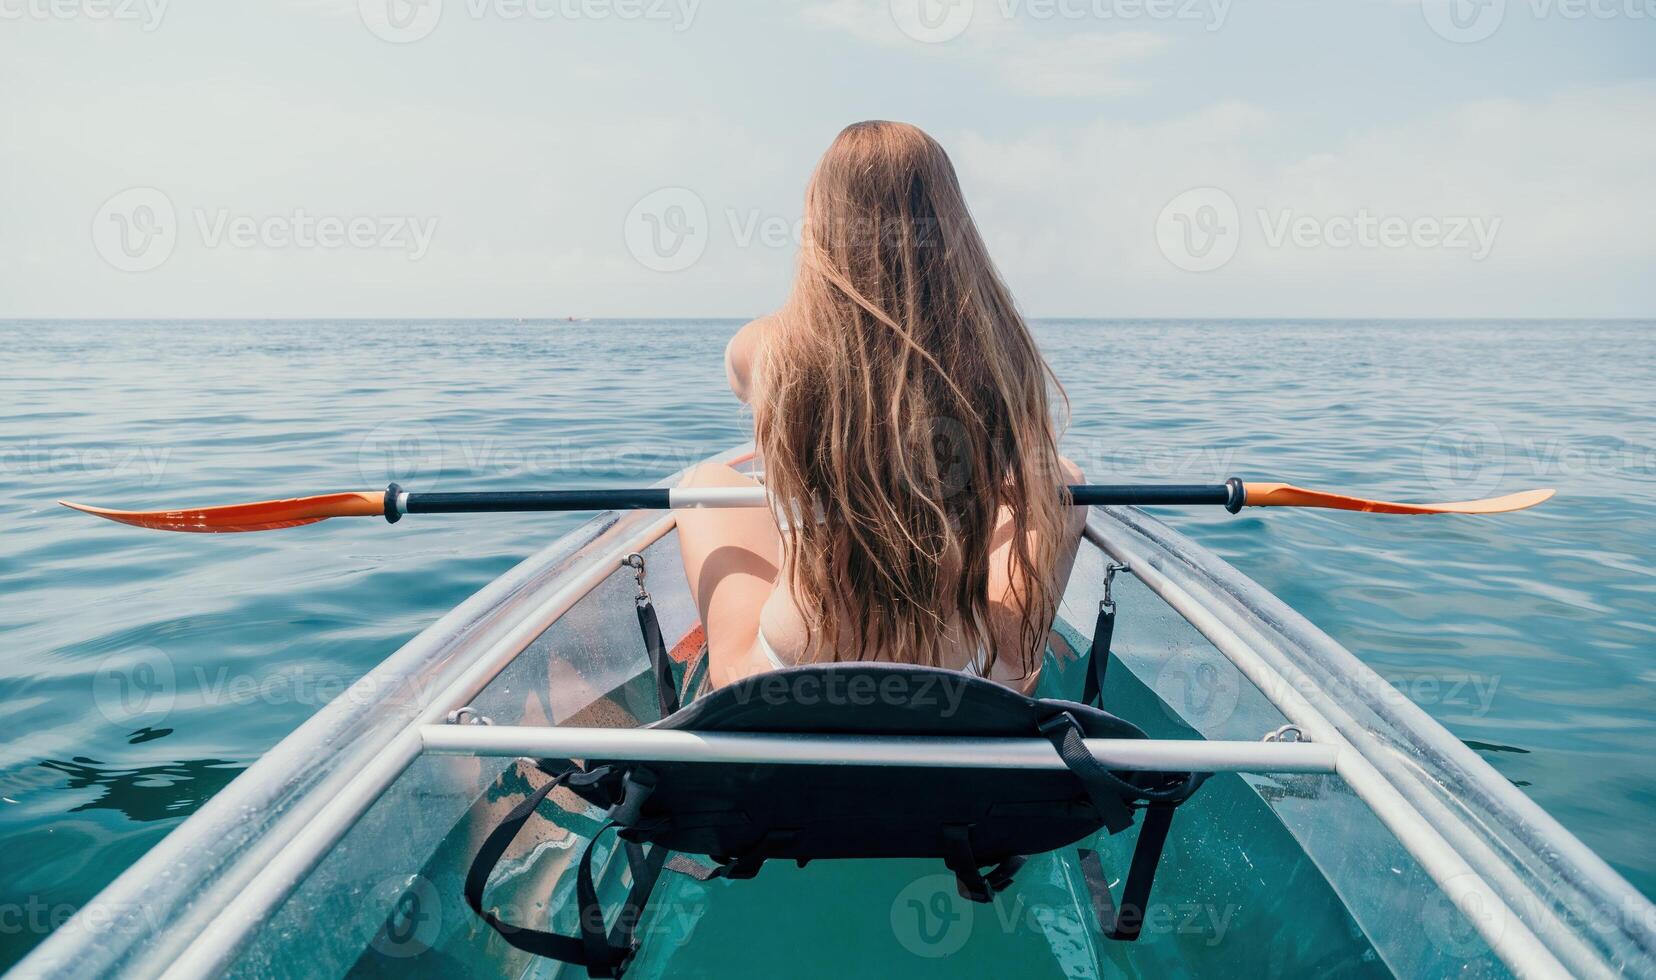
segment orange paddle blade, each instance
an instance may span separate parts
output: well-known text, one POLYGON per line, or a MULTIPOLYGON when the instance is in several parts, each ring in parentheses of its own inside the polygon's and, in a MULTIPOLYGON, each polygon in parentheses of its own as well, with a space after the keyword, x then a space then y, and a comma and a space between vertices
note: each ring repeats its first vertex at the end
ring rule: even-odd
POLYGON ((335 517, 362 516, 381 516, 384 512, 384 491, 343 493, 185 510, 143 512, 106 509, 59 500, 64 506, 113 521, 143 528, 194 533, 227 533, 261 531, 306 525, 335 517))
POLYGON ((1245 506, 1286 506, 1333 509, 1375 513, 1413 515, 1448 514, 1492 514, 1516 511, 1533 507, 1553 497, 1557 491, 1550 489, 1531 490, 1483 500, 1427 504, 1411 504, 1372 500, 1300 488, 1281 483, 1245 483, 1245 506))

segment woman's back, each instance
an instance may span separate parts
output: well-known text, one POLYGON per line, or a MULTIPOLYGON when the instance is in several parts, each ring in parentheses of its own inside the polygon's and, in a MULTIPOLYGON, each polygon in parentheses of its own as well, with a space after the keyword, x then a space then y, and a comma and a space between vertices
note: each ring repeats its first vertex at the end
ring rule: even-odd
MULTIPOLYGON (((1063 499, 1063 487, 1080 475, 1057 455, 1048 395, 1057 386, 987 256, 943 149, 916 128, 892 123, 863 123, 846 129, 826 154, 809 184, 800 268, 788 303, 775 315, 747 326, 732 343, 727 357, 732 386, 754 408, 756 437, 777 515, 684 515, 680 522, 687 566, 707 623, 715 683, 788 662, 878 658, 972 670, 1006 681, 1032 679, 1080 531, 1081 515, 1063 499)), ((691 480, 729 485, 740 476, 702 469, 691 480)))

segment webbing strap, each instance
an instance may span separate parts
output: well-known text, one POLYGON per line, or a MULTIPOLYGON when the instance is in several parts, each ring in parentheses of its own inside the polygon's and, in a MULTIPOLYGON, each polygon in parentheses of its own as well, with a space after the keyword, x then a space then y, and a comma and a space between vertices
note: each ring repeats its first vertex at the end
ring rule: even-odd
POLYGON ((1147 910, 1152 886, 1171 824, 1175 803, 1152 803, 1146 809, 1126 881, 1124 885, 1119 917, 1111 938, 1125 941, 1137 940, 1147 910))
POLYGON ((1104 934, 1114 940, 1132 942, 1139 937, 1149 904, 1149 898, 1177 803, 1152 803, 1147 808, 1124 885, 1121 903, 1117 906, 1111 895, 1100 857, 1093 849, 1078 850, 1084 881, 1091 898, 1094 913, 1104 934))
POLYGON ((1065 764, 1080 780, 1106 828, 1113 835, 1131 826, 1134 819, 1127 801, 1143 797, 1143 790, 1126 782, 1104 767, 1086 747, 1079 722, 1068 712, 1059 712, 1041 723, 1039 732, 1051 742, 1065 764))
POLYGON ((665 862, 665 868, 702 882, 722 878, 732 880, 743 880, 755 877, 765 862, 778 851, 788 848, 797 837, 797 831, 790 829, 770 829, 751 850, 735 856, 718 858, 716 864, 708 864, 678 853, 665 862))
POLYGON ((1017 855, 1008 858, 985 874, 971 846, 969 825, 951 824, 942 827, 946 867, 956 875, 958 894, 973 902, 986 903, 992 901, 994 895, 1009 887, 1017 870, 1026 863, 1028 857, 1017 855))
POLYGON ((1118 923, 1118 914, 1100 858, 1096 851, 1084 848, 1077 851, 1085 885, 1090 898, 1094 915, 1104 935, 1114 937, 1118 923))
POLYGON ((641 596, 636 611, 644 642, 654 675, 659 710, 661 717, 665 718, 678 710, 680 706, 676 682, 673 675, 672 661, 665 646, 657 616, 652 602, 641 596))
POLYGON ((1110 657, 1115 621, 1114 609, 1101 603, 1088 656, 1089 663, 1084 683, 1082 703, 1102 708, 1102 695, 1110 657))
POLYGON ((548 781, 511 811, 507 818, 489 834, 469 868, 464 887, 465 903, 512 946, 535 955, 585 967, 590 977, 619 978, 632 953, 632 938, 668 852, 658 845, 647 850, 632 842, 622 842, 633 880, 612 932, 605 934, 604 916, 591 870, 598 837, 617 825, 613 820, 605 823, 593 836, 580 859, 576 883, 579 936, 573 937, 513 926, 481 906, 489 876, 514 838, 548 795, 560 785, 592 785, 612 774, 606 766, 592 771, 569 770, 548 781))

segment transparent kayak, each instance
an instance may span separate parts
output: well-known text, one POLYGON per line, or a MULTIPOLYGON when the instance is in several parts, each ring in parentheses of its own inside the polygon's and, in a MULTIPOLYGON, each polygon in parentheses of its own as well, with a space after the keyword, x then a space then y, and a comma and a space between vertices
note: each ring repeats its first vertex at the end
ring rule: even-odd
MULTIPOLYGON (((1491 767, 1323 632, 1211 553, 1136 509, 1094 508, 1056 625, 1040 694, 1075 699, 1083 681, 1076 652, 1087 649, 1110 566, 1118 618, 1103 704, 1185 755, 1213 750, 1217 774, 1178 813, 1137 943, 1101 936, 1073 860, 1061 851, 1035 857, 990 905, 967 903, 935 862, 894 860, 772 866, 748 882, 662 877, 626 976, 1140 976, 1328 975, 1656 977, 1656 907, 1491 767), (1273 773, 1268 765, 1218 765, 1221 749, 1265 740, 1314 746, 1320 765, 1273 773)), ((613 731, 621 742, 659 716, 654 678, 635 616, 636 578, 623 559, 640 553, 661 627, 677 657, 695 648, 700 627, 683 576, 671 513, 603 513, 502 576, 404 646, 211 799, 12 970, 12 976, 585 976, 581 969, 534 957, 502 942, 461 901, 461 882, 483 838, 531 788, 528 761, 481 747, 470 723, 486 717, 495 736, 613 731)), ((507 853, 490 884, 490 902, 536 928, 572 928, 574 860, 591 842, 604 896, 623 894, 628 873, 612 836, 594 838, 604 815, 546 809, 507 853)), ((1132 855, 1132 832, 1092 842, 1117 882, 1132 855)))

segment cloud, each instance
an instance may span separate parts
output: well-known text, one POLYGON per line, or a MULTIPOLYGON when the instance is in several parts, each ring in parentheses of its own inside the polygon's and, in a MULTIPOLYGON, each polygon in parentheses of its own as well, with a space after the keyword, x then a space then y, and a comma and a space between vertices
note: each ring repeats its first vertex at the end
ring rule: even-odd
POLYGON ((906 3, 932 3, 936 0, 826 0, 803 7, 799 14, 808 24, 835 29, 866 44, 973 64, 1016 91, 1043 98, 1092 98, 1118 95, 1143 89, 1147 83, 1124 74, 1128 66, 1162 52, 1169 43, 1167 36, 1148 31, 1073 32, 1069 30, 1037 32, 1016 15, 1017 7, 1002 0, 991 2, 956 0, 971 16, 954 27, 940 26, 934 44, 904 32, 896 12, 906 3))
POLYGON ((1121 70, 1129 63, 1146 58, 1162 50, 1168 44, 1164 37, 1147 31, 1102 35, 1081 35, 1050 39, 1023 38, 996 55, 998 69, 1009 84, 1031 95, 1047 97, 1079 97, 1122 94, 1146 87, 1144 82, 1124 77, 1121 70))
POLYGON ((1020 292, 1040 299, 1035 311, 1054 314, 1331 315, 1648 316, 1656 305, 1648 232, 1639 216, 1656 213, 1656 131, 1631 121, 1656 118, 1656 83, 1571 88, 1542 98, 1469 100, 1404 121, 1355 129, 1324 144, 1288 152, 1305 141, 1289 119, 1244 102, 1228 102, 1149 124, 1103 118, 1008 139, 968 132, 948 141, 993 250, 1020 292), (1347 247, 1272 242, 1265 232, 1270 222, 1355 218, 1365 213, 1374 218, 1480 221, 1499 228, 1490 255, 1427 246, 1347 247), (1157 218, 1170 201, 1192 188, 1218 188, 1236 202, 1243 234, 1235 259, 1216 271, 1193 273, 1176 268, 1158 248, 1157 218))

